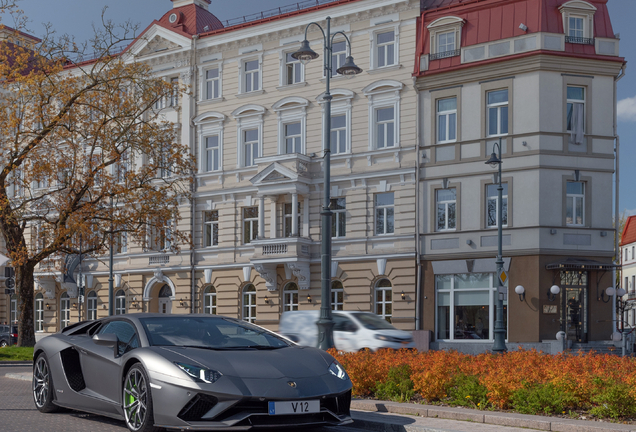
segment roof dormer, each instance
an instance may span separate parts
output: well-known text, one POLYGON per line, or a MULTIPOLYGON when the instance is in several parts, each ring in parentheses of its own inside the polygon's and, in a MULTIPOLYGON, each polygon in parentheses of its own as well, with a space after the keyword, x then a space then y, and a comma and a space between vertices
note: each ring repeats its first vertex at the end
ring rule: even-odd
POLYGON ((588 2, 581 0, 572 0, 565 3, 558 8, 561 13, 563 21, 563 27, 566 38, 565 43, 571 43, 589 45, 594 45, 594 16, 597 8, 588 2))

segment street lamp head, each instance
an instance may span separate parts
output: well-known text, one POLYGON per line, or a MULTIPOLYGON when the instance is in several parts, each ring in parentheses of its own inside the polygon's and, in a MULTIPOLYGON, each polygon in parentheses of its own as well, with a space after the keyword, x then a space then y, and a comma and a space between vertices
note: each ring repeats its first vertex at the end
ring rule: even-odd
POLYGON ((485 163, 489 165, 493 168, 497 168, 498 165, 501 164, 501 160, 497 157, 496 153, 493 151, 489 160, 485 162, 485 163))
POLYGON ((614 287, 608 287, 605 291, 606 294, 611 297, 616 293, 616 291, 614 287))
POLYGON ((362 69, 355 64, 352 56, 347 56, 345 62, 341 67, 337 69, 337 73, 343 75, 349 79, 362 72, 362 69))
POLYGON ((616 289, 616 293, 618 297, 623 297, 626 293, 625 289, 621 288, 617 288, 619 289, 616 289))
POLYGON ((312 60, 317 58, 320 56, 310 48, 308 40, 305 39, 301 44, 301 47, 295 52, 291 54, 292 57, 300 61, 304 65, 305 65, 312 60))

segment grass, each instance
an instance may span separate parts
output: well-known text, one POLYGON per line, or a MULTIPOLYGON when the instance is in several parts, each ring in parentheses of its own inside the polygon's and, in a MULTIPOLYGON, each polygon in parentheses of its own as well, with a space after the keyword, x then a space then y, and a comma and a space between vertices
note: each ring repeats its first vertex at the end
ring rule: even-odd
POLYGON ((32 361, 34 348, 32 347, 22 347, 13 346, 9 347, 0 348, 0 363, 3 361, 32 361))

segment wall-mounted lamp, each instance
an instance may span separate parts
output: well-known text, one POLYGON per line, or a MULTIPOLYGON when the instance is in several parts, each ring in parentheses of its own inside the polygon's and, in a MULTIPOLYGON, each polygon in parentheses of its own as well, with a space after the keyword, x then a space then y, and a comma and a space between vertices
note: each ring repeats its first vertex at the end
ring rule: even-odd
POLYGON ((550 301, 554 301, 556 297, 560 292, 560 287, 556 285, 553 285, 548 291, 548 300, 550 301))
POLYGON ((182 298, 179 300, 179 305, 182 307, 184 304, 184 302, 182 298))
POLYGON ((102 305, 104 310, 107 309, 107 305, 105 304, 102 305))
POLYGON ((528 30, 528 28, 524 23, 520 23, 519 27, 523 32, 524 30, 524 32, 528 30))
POLYGON ((269 303, 269 299, 268 296, 266 296, 265 295, 264 300, 267 305, 269 303))
POLYGON ((626 293, 625 289, 621 288, 608 287, 605 291, 605 292, 609 297, 613 297, 615 293, 617 297, 623 297, 626 293))
POLYGON ((307 300, 310 304, 312 301, 311 295, 307 295, 307 300))
POLYGON ((515 293, 519 295, 519 298, 522 303, 525 299, 525 289, 523 286, 519 285, 515 287, 515 293))
POLYGON ((72 306, 74 309, 77 309, 77 303, 73 303, 72 306))
POLYGON ((575 170, 574 173, 574 180, 578 182, 579 180, 580 182, 580 170, 575 170))
POLYGON ((401 299, 404 300, 405 300, 406 296, 403 290, 401 293, 401 299))
POLYGON ((46 305, 46 309, 49 310, 50 310, 51 306, 51 305, 47 303, 46 305))
POLYGON ((551 235, 555 235, 557 232, 557 230, 555 229, 550 229, 550 233, 551 235))
POLYGON ((467 241, 466 239, 466 244, 470 246, 473 243, 472 240, 468 239, 467 241))

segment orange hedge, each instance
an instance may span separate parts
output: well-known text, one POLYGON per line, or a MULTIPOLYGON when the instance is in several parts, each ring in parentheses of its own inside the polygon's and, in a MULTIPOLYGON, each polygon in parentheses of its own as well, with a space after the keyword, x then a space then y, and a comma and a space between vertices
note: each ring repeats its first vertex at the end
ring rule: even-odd
POLYGON ((377 383, 385 383, 390 368, 403 365, 409 366, 415 392, 428 402, 438 401, 445 398, 455 377, 460 375, 475 376, 487 390, 488 401, 492 406, 502 409, 510 408, 512 395, 518 390, 532 385, 551 384, 572 396, 579 406, 593 406, 592 398, 608 383, 629 385, 631 389, 629 396, 636 404, 636 358, 604 354, 573 355, 569 354, 550 355, 532 350, 520 350, 497 355, 486 353, 474 356, 451 351, 431 351, 423 353, 405 350, 394 351, 386 350, 375 352, 339 353, 334 350, 330 352, 346 369, 353 383, 353 395, 359 397, 372 396, 377 383))

